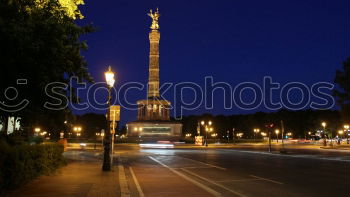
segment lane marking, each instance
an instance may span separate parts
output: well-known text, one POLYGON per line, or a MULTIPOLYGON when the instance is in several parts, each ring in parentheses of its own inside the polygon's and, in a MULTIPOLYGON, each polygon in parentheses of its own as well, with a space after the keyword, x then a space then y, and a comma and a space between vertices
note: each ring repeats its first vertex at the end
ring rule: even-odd
POLYGON ((221 194, 214 190, 195 180, 189 177, 184 174, 177 171, 158 160, 152 157, 153 156, 148 156, 148 157, 162 166, 168 169, 172 172, 183 178, 199 187, 203 189, 209 193, 215 196, 220 197, 221 197, 221 194))
POLYGON ((218 183, 233 182, 238 182, 253 181, 263 181, 261 179, 255 178, 253 179, 240 179, 228 180, 214 181, 218 183))
POLYGON ((224 151, 235 152, 249 153, 254 154, 260 154, 274 156, 286 157, 295 158, 300 158, 311 159, 318 160, 333 161, 350 162, 350 160, 343 157, 338 157, 334 158, 330 157, 324 157, 324 155, 317 154, 315 155, 307 155, 303 154, 295 155, 290 155, 280 154, 272 153, 257 151, 238 150, 227 150, 227 149, 224 151))
POLYGON ((133 178, 135 184, 138 191, 140 197, 144 197, 144 194, 140 185, 133 170, 131 166, 130 165, 129 169, 133 178))
POLYGON ((127 181, 125 174, 125 171, 123 165, 118 165, 119 173, 119 181, 121 192, 121 197, 130 197, 130 193, 127 181))
POLYGON ((172 168, 175 169, 183 169, 181 168, 188 169, 204 169, 213 168, 211 167, 198 167, 192 166, 194 167, 184 167, 172 168))
POLYGON ((203 164, 204 165, 205 165, 215 168, 222 170, 226 170, 227 169, 219 166, 218 166, 206 163, 199 161, 198 161, 184 157, 178 156, 178 157, 193 161, 199 163, 203 164))
POLYGON ((284 184, 284 183, 277 181, 265 178, 253 175, 250 175, 250 176, 258 179, 263 180, 277 184, 281 184, 280 185, 284 184))
POLYGON ((205 181, 217 186, 230 192, 238 196, 242 197, 246 197, 245 195, 231 189, 225 186, 215 182, 199 175, 190 171, 186 169, 181 169, 188 173, 205 181))

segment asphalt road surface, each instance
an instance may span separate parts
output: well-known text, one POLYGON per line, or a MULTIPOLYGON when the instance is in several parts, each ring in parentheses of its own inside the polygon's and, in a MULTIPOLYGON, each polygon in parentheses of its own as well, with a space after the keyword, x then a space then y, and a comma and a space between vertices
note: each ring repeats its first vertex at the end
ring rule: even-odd
POLYGON ((116 161, 113 163, 119 167, 119 178, 122 196, 137 196, 166 197, 179 196, 183 197, 212 196, 263 196, 270 197, 293 196, 297 197, 306 196, 350 196, 350 152, 331 153, 322 150, 316 154, 309 154, 309 149, 306 154, 301 150, 300 155, 295 150, 292 154, 282 155, 276 153, 272 154, 261 151, 237 149, 142 149, 135 145, 118 145, 115 150, 116 161))

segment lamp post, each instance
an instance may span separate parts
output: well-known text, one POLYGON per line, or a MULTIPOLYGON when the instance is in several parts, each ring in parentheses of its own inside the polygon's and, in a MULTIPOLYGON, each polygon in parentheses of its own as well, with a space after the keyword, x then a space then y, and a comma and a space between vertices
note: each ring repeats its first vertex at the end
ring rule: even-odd
POLYGON ((81 141, 79 140, 81 139, 79 139, 81 135, 82 127, 78 126, 74 126, 73 129, 74 132, 76 136, 77 142, 81 141))
POLYGON ((349 144, 349 125, 345 124, 347 125, 344 125, 344 132, 346 135, 347 140, 347 144, 349 144))
POLYGON ((35 129, 34 127, 35 136, 38 136, 40 131, 41 131, 41 128, 37 127, 35 129))
POLYGON ((343 137, 344 131, 343 130, 339 130, 338 133, 339 134, 338 141, 338 145, 340 145, 343 137))
POLYGON ((323 134, 324 142, 324 146, 327 146, 326 133, 326 129, 327 123, 326 122, 322 122, 321 124, 323 128, 323 134))
POLYGON ((201 121, 201 127, 202 125, 205 129, 205 146, 208 147, 207 137, 209 130, 210 132, 214 130, 212 129, 214 128, 210 127, 212 125, 212 121, 208 121, 208 123, 207 125, 205 121, 201 121))
POLYGON ((109 111, 111 104, 111 89, 113 88, 115 81, 114 77, 114 73, 109 65, 108 71, 105 72, 105 77, 108 88, 108 97, 107 102, 108 106, 107 119, 107 129, 105 133, 104 140, 104 152, 103 165, 102 170, 105 171, 110 171, 111 169, 112 160, 111 155, 111 136, 110 115, 109 111))
POLYGON ((254 131, 254 141, 256 141, 256 133, 257 135, 260 131, 260 129, 256 129, 252 130, 254 131))
POLYGON ((280 129, 276 129, 275 131, 277 139, 277 143, 278 143, 279 137, 278 135, 280 131, 278 130, 280 129))

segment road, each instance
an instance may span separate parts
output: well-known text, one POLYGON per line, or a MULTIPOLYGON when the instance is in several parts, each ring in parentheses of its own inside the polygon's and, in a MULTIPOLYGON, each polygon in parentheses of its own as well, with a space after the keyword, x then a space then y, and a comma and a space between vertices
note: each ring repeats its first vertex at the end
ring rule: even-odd
POLYGON ((312 154, 298 154, 293 150, 293 154, 281 155, 252 150, 236 149, 141 149, 136 145, 117 145, 115 155, 119 159, 114 164, 119 166, 119 180, 123 180, 120 186, 128 194, 132 196, 164 196, 169 197, 174 196, 187 196, 191 197, 198 196, 271 196, 340 196, 349 194, 348 184, 350 183, 350 154, 346 152, 341 152, 339 157, 326 151, 316 155, 312 154))

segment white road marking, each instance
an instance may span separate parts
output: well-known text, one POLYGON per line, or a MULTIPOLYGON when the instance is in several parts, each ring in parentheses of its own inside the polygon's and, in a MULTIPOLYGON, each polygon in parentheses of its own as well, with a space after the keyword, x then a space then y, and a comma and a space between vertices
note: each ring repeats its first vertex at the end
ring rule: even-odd
POLYGON ((139 183, 133 170, 131 166, 130 165, 129 169, 132 176, 137 189, 140 197, 144 197, 145 196, 139 183))
POLYGON ((217 186, 230 192, 236 195, 241 197, 245 197, 246 196, 242 194, 229 188, 228 188, 225 186, 210 180, 197 174, 190 171, 186 169, 181 169, 188 173, 201 179, 212 184, 217 186))
POLYGON ((130 193, 127 181, 125 174, 125 171, 123 165, 120 165, 118 166, 119 170, 119 181, 121 192, 121 197, 130 197, 130 193))
POLYGON ((175 169, 183 169, 181 168, 188 169, 204 169, 213 168, 209 166, 207 167, 201 167, 191 166, 189 167, 184 167, 172 168, 175 169))
POLYGON ((178 156, 178 157, 193 161, 198 163, 202 163, 201 164, 209 166, 215 168, 222 170, 226 170, 226 168, 221 167, 214 165, 206 163, 199 161, 198 161, 191 159, 183 157, 178 156))
POLYGON ((179 176, 187 180, 192 183, 208 192, 213 195, 219 197, 221 197, 221 194, 214 190, 195 180, 189 177, 184 174, 177 171, 156 159, 151 156, 147 156, 151 159, 164 167, 168 169, 179 176))
POLYGON ((262 179, 255 178, 253 179, 238 179, 228 180, 214 181, 218 183, 233 182, 238 182, 253 181, 257 181, 257 180, 261 181, 262 179))
POLYGON ((258 179, 263 180, 277 184, 283 185, 282 184, 284 183, 277 181, 273 180, 261 177, 253 175, 250 175, 250 176, 258 179))
POLYGON ((318 160, 335 161, 350 162, 350 160, 349 159, 345 159, 342 157, 322 157, 322 155, 301 155, 303 154, 296 155, 280 154, 265 152, 260 151, 256 151, 238 150, 227 150, 227 149, 224 151, 235 152, 251 153, 254 154, 261 154, 273 156, 297 158, 314 159, 318 160))

